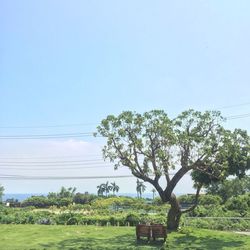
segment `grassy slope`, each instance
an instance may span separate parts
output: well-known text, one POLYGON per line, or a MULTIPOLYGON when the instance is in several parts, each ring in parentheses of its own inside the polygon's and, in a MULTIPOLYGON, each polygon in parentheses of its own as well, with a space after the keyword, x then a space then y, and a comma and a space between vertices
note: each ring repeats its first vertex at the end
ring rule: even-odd
POLYGON ((160 249, 164 246, 164 249, 196 249, 207 250, 214 249, 218 250, 223 249, 250 249, 250 237, 231 233, 207 230, 187 230, 186 233, 171 233, 168 237, 166 245, 160 240, 148 243, 145 239, 138 242, 135 239, 135 228, 131 227, 106 227, 84 226, 52 226, 30 225, 0 225, 0 249, 7 250, 12 250, 16 249, 20 250, 25 249, 78 249, 129 249, 160 249))

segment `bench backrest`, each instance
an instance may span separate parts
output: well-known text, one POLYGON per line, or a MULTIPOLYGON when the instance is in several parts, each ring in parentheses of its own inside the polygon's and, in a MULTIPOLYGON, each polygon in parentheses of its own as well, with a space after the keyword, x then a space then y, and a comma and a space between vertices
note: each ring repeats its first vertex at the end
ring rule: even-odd
POLYGON ((136 226, 136 234, 140 236, 150 236, 151 232, 151 226, 147 225, 140 224, 136 226))
POLYGON ((166 227, 165 227, 162 225, 151 225, 152 235, 152 237, 165 237, 166 235, 166 227))

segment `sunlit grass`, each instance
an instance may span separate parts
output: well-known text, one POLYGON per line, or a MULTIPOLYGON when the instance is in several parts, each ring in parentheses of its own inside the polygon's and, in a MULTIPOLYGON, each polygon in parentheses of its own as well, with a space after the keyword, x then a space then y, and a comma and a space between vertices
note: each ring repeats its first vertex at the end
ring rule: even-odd
POLYGON ((84 226, 63 226, 21 225, 0 225, 0 249, 6 250, 39 249, 123 249, 203 249, 207 250, 214 249, 250 249, 250 237, 248 236, 225 232, 195 229, 184 230, 178 233, 177 232, 169 234, 165 244, 160 238, 156 242, 144 240, 137 241, 135 235, 135 227, 106 227, 84 226))

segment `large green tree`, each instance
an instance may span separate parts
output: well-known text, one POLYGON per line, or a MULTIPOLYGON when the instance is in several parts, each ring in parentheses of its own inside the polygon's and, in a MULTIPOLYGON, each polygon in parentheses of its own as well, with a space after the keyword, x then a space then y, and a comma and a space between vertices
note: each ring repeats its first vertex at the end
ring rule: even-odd
POLYGON ((179 225, 180 218, 182 214, 195 208, 201 188, 209 185, 212 181, 223 180, 230 175, 236 175, 242 178, 245 174, 246 170, 250 168, 249 151, 249 137, 246 131, 238 129, 231 131, 227 130, 221 125, 224 120, 221 116, 220 112, 214 111, 201 112, 190 110, 184 112, 174 119, 169 119, 166 113, 161 110, 154 110, 141 114, 129 111, 124 112, 117 116, 111 115, 104 119, 97 128, 98 134, 106 138, 107 142, 103 149, 104 158, 114 162, 116 170, 119 166, 125 166, 129 168, 134 176, 142 180, 151 184, 157 191, 162 201, 170 203, 171 207, 168 213, 167 222, 168 229, 172 230, 176 230, 179 225), (174 189, 179 182, 187 173, 191 173, 196 190, 195 204, 188 209, 182 210, 174 193, 174 189))
POLYGON ((239 178, 237 177, 233 179, 228 179, 224 181, 216 182, 212 183, 207 189, 207 193, 215 195, 213 194, 215 194, 220 196, 223 200, 225 202, 230 198, 234 196, 246 194, 244 193, 250 193, 250 176, 246 176, 243 178, 239 178))
POLYGON ((1 184, 0 187, 0 202, 2 202, 2 197, 4 193, 3 194, 4 190, 4 188, 1 184))

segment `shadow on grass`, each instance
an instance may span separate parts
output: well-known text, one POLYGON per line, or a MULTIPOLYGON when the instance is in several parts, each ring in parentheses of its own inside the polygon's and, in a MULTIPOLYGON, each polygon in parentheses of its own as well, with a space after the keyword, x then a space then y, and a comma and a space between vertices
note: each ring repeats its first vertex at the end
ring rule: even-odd
POLYGON ((68 239, 64 240, 60 242, 56 243, 41 244, 41 248, 42 247, 46 249, 52 248, 55 249, 71 249, 69 250, 78 249, 110 249, 114 250, 123 249, 162 249, 162 248, 164 244, 163 240, 149 241, 143 239, 139 240, 135 240, 135 236, 131 236, 131 234, 123 234, 125 235, 108 238, 102 238, 94 237, 96 238, 83 236, 82 238, 68 239))
POLYGON ((219 237, 205 236, 204 236, 182 235, 184 236, 179 236, 171 241, 171 242, 167 243, 167 247, 170 249, 188 249, 205 250, 209 250, 213 249, 220 250, 229 248, 232 249, 243 249, 244 246, 246 246, 244 241, 239 240, 235 240, 225 239, 223 237, 217 236, 219 237))
POLYGON ((80 238, 67 239, 56 243, 41 244, 41 247, 47 249, 51 248, 56 249, 66 249, 70 250, 81 249, 113 249, 117 250, 122 249, 177 249, 179 250, 184 249, 209 250, 214 249, 218 250, 230 248, 233 249, 247 249, 242 247, 246 246, 245 245, 244 241, 238 240, 234 240, 219 238, 219 235, 218 238, 210 236, 204 237, 206 236, 181 235, 177 235, 177 237, 171 239, 167 239, 166 246, 162 240, 151 241, 143 240, 136 240, 135 237, 130 234, 125 234, 121 236, 112 237, 108 238, 88 237, 84 236, 80 238))

